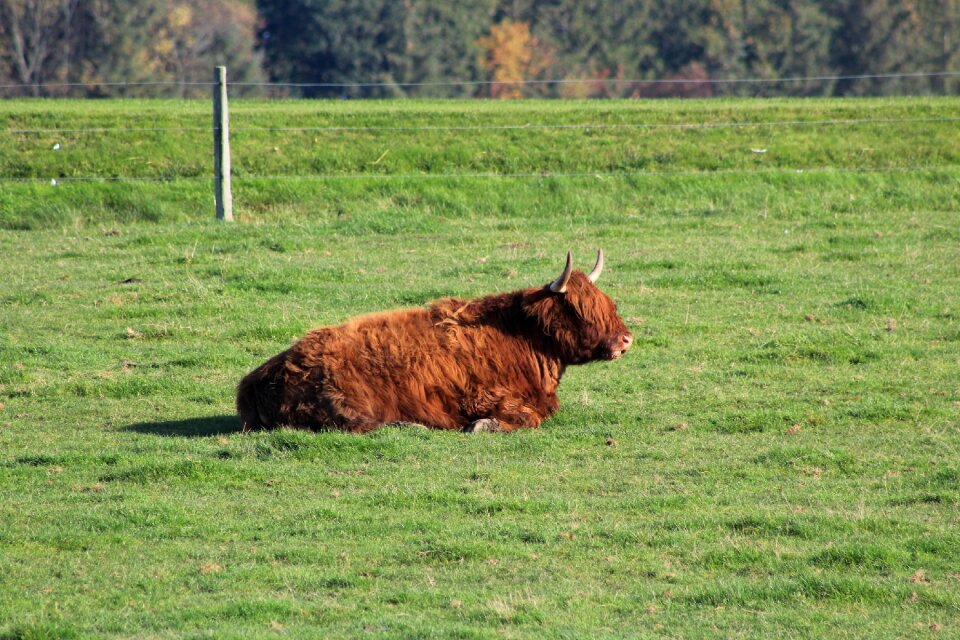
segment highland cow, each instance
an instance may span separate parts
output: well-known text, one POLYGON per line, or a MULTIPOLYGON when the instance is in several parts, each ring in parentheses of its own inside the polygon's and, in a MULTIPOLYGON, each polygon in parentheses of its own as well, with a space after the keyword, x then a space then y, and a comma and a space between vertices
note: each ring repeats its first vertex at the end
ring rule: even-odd
POLYGON ((522 427, 535 427, 558 410, 557 388, 567 366, 602 360, 614 360, 629 349, 633 337, 619 316, 612 300, 594 285, 604 266, 602 249, 590 274, 573 270, 569 252, 563 273, 549 285, 466 300, 447 297, 425 307, 359 316, 339 326, 318 328, 244 377, 238 386, 237 405, 245 429, 286 427, 367 432, 387 423, 412 422, 431 428, 476 431, 509 431, 522 427))

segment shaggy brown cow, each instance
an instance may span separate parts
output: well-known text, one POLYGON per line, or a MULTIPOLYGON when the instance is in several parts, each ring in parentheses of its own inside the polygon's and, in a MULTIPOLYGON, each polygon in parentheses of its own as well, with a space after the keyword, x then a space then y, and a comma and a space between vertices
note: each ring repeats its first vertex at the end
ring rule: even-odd
POLYGON ((366 432, 390 422, 412 422, 439 429, 464 429, 474 431, 508 431, 521 427, 535 427, 558 410, 557 388, 567 365, 616 359, 628 349, 633 339, 611 300, 594 285, 603 267, 602 249, 590 275, 573 270, 570 253, 562 275, 549 285, 470 300, 449 298, 436 301, 427 307, 366 315, 353 319, 342 325, 311 330, 305 337, 246 376, 239 384, 236 404, 245 428, 290 427, 366 432))

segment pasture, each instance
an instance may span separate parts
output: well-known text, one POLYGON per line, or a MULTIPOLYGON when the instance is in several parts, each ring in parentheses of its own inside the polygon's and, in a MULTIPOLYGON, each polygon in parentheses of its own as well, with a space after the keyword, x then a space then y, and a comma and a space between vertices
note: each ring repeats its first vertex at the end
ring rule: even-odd
POLYGON ((557 102, 233 102, 235 225, 213 221, 210 107, 205 101, 0 101, 0 288, 0 638, 142 637, 153 638, 933 637, 960 634, 960 118, 957 99, 557 102), (242 433, 232 405, 239 377, 313 327, 361 313, 544 284, 559 275, 566 249, 588 270, 599 245, 608 257, 599 286, 614 298, 636 341, 624 359, 569 369, 560 387, 561 411, 538 430, 476 435, 391 426, 365 436, 287 431, 242 433))

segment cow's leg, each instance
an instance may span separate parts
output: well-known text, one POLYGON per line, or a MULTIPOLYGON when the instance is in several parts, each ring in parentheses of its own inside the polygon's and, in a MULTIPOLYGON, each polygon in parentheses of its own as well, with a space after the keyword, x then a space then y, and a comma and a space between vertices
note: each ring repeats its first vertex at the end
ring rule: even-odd
POLYGON ((532 428, 539 426, 540 420, 534 419, 530 416, 526 415, 498 415, 495 417, 484 418, 475 420, 468 425, 464 430, 465 432, 478 433, 510 432, 523 427, 532 428))
POLYGON ((496 418, 486 418, 473 421, 464 429, 465 432, 476 433, 488 433, 497 432, 510 429, 504 429, 502 424, 496 418))
POLYGON ((471 422, 463 431, 470 432, 507 432, 522 428, 537 428, 543 419, 556 411, 557 405, 555 397, 548 398, 544 402, 538 403, 516 393, 510 389, 496 387, 478 394, 476 399, 465 407, 467 415, 481 416, 471 422))

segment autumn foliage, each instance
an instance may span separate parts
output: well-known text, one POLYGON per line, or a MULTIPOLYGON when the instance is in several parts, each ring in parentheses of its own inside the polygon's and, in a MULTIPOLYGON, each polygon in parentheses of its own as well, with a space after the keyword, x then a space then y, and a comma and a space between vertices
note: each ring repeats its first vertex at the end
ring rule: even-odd
POLYGON ((489 34, 479 39, 477 43, 484 52, 479 65, 488 72, 491 83, 489 95, 494 98, 508 99, 519 98, 523 96, 523 81, 535 78, 552 64, 551 56, 548 50, 531 32, 528 23, 507 20, 492 26, 489 34))
POLYGON ((960 78, 948 71, 960 66, 960 0, 593 0, 466 0, 446 3, 423 0, 23 0, 0 0, 0 97, 43 96, 205 96, 214 65, 226 65, 235 90, 246 95, 274 94, 334 98, 446 97, 645 97, 733 95, 849 95, 958 94, 960 78), (735 79, 753 79, 761 82, 726 82, 735 79), (264 79, 276 85, 263 89, 264 79))

